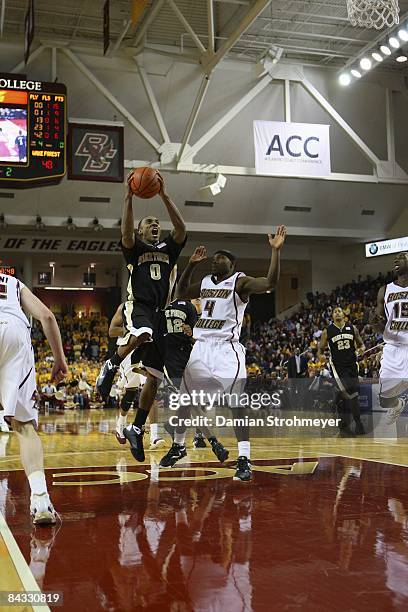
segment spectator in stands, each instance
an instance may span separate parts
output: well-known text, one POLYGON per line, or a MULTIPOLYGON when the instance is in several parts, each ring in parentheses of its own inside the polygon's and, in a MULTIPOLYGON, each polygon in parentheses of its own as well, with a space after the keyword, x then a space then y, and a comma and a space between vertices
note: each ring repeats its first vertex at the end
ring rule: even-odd
POLYGON ((55 398, 55 394, 57 390, 55 385, 49 382, 47 384, 42 387, 42 393, 41 398, 44 405, 47 401, 50 409, 54 409, 56 403, 55 398))

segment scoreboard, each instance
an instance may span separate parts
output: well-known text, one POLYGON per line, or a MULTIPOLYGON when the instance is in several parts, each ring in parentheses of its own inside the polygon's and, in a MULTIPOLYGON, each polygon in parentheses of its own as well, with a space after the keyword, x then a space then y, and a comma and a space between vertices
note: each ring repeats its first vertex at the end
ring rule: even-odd
POLYGON ((67 130, 66 87, 62 84, 28 80, 22 75, 0 74, 0 188, 31 187, 58 183, 66 173, 66 142, 67 130))
POLYGON ((0 275, 3 274, 5 274, 11 276, 15 276, 16 274, 16 268, 13 266, 4 265, 0 263, 0 275))

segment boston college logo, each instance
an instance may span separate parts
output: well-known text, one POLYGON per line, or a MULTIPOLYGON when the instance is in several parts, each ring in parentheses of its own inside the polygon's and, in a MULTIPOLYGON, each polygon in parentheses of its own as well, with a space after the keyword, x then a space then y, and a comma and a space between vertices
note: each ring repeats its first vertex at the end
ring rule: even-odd
POLYGON ((106 133, 86 132, 83 137, 75 153, 75 157, 84 157, 83 165, 80 171, 96 173, 94 172, 104 173, 108 171, 113 160, 118 153, 118 149, 114 148, 112 139, 106 133))

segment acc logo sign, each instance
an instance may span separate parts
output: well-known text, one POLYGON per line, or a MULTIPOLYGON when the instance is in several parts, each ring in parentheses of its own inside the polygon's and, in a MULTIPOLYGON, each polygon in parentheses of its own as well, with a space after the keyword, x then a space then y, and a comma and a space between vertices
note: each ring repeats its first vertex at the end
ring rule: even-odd
POLYGON ((113 141, 106 133, 86 132, 75 152, 75 157, 85 157, 81 172, 106 173, 109 169, 112 161, 118 153, 118 149, 114 148, 113 141))
MULTIPOLYGON (((301 157, 302 153, 302 148, 305 155, 310 158, 319 158, 319 152, 312 153, 311 149, 311 142, 314 141, 318 143, 321 139, 315 136, 310 136, 302 142, 302 136, 298 135, 292 135, 286 139, 285 148, 287 153, 292 157, 301 157), (296 151, 294 141, 298 141, 296 151)), ((273 152, 279 152, 280 156, 284 156, 282 141, 279 134, 275 134, 266 152, 267 157, 273 152)))
POLYGON ((253 125, 255 156, 255 166, 257 174, 286 176, 327 176, 331 173, 329 125, 317 124, 290 123, 259 120, 254 120, 253 125))

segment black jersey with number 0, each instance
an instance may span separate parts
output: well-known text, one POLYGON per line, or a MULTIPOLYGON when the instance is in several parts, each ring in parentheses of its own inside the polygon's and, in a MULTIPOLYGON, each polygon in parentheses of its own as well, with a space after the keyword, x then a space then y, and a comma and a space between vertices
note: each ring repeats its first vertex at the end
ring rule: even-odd
POLYGON ((176 351, 181 347, 192 347, 192 336, 188 336, 183 330, 183 324, 190 326, 192 331, 198 319, 198 315, 195 307, 190 301, 175 299, 164 311, 166 322, 165 340, 166 346, 166 356, 169 351, 176 351))
POLYGON ((341 328, 337 327, 333 322, 327 327, 327 339, 332 361, 335 366, 341 366, 350 367, 355 366, 356 362, 355 339, 354 325, 347 323, 341 328))
POLYGON ((128 300, 142 303, 154 308, 164 309, 171 297, 171 293, 175 279, 174 269, 178 258, 185 244, 177 244, 171 235, 154 245, 146 243, 135 235, 135 243, 133 249, 128 249, 122 245, 122 249, 130 275, 130 281, 128 287, 128 300))

